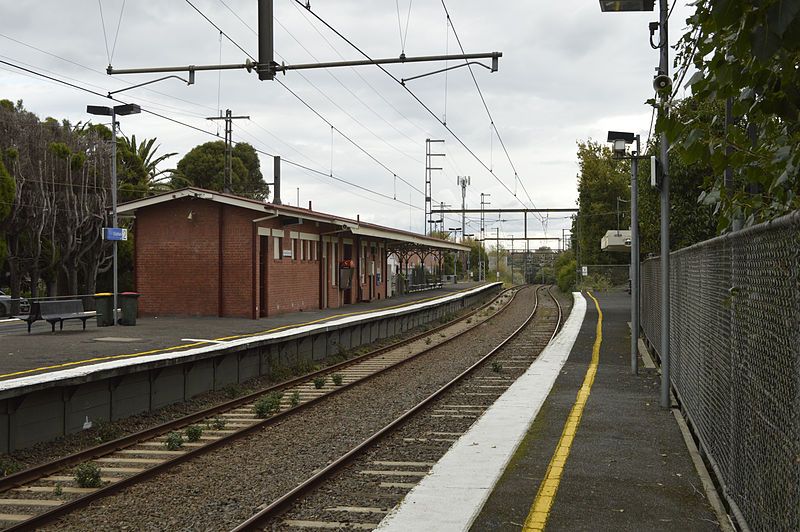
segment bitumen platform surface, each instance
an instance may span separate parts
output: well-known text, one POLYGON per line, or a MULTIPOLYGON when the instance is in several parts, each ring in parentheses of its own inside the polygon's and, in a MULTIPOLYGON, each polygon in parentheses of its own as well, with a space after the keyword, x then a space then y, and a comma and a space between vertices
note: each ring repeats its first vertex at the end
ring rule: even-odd
POLYGON ((560 530, 578 531, 693 531, 721 530, 672 411, 659 407, 660 373, 643 367, 640 356, 638 376, 630 368, 630 296, 624 292, 594 293, 602 312, 601 342, 593 365, 593 350, 597 341, 598 312, 594 300, 584 292, 585 305, 577 300, 572 314, 584 313, 582 323, 568 323, 550 347, 450 450, 396 510, 381 522, 381 530, 469 530, 476 531, 560 530), (508 439, 515 439, 494 472, 486 472, 487 464, 508 439), (517 433, 511 428, 521 407, 531 413, 517 433), (562 338, 570 326, 575 331, 571 343, 562 338), (593 382, 587 376, 595 369, 593 382))
POLYGON ((66 364, 71 368, 92 364, 123 356, 132 358, 177 350, 188 343, 200 340, 213 340, 289 329, 312 323, 320 323, 342 317, 408 305, 443 297, 474 288, 484 283, 463 282, 455 284, 448 284, 439 289, 416 292, 395 297, 350 305, 341 308, 298 312, 257 319, 205 317, 177 317, 171 316, 138 318, 135 326, 98 327, 94 319, 88 321, 84 331, 79 320, 65 321, 63 330, 52 332, 49 324, 42 321, 34 322, 30 335, 25 322, 11 319, 0 320, 0 381, 64 369, 66 364))

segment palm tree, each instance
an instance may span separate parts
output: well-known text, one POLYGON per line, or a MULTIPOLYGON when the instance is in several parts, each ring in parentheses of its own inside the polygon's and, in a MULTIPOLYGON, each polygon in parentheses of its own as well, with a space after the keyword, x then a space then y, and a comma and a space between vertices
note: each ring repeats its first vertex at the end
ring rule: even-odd
POLYGON ((146 139, 138 145, 134 134, 129 138, 124 136, 118 137, 118 146, 125 164, 133 165, 137 168, 130 168, 131 174, 142 176, 137 186, 148 193, 164 191, 170 188, 166 177, 160 177, 171 171, 167 169, 159 170, 158 165, 178 153, 174 152, 156 155, 160 145, 155 145, 156 138, 146 139))

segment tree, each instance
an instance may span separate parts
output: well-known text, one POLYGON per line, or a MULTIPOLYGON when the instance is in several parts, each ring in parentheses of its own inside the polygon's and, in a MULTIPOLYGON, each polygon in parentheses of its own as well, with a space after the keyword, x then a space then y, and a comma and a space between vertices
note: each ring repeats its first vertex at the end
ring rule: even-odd
POLYGON ((118 187, 119 201, 126 201, 141 198, 149 193, 163 191, 169 188, 163 177, 169 170, 157 168, 160 164, 176 154, 175 152, 159 155, 155 155, 160 146, 155 145, 156 138, 146 139, 141 143, 137 144, 136 136, 132 134, 130 138, 123 136, 117 137, 118 187))
MULTIPOLYGON (((171 182, 173 187, 194 186, 219 191, 224 190, 225 145, 224 141, 214 141, 197 146, 190 151, 180 160, 174 173, 171 182)), ((257 153, 253 147, 246 143, 240 143, 232 148, 231 171, 231 191, 236 194, 256 199, 267 199, 270 193, 269 186, 264 182, 257 153)))
POLYGON ((3 229, 6 221, 9 217, 11 213, 16 187, 13 179, 3 162, 3 158, 0 156, 0 268, 4 264, 7 253, 5 235, 3 229))
MULTIPOLYGON (((578 142, 578 158, 580 172, 578 176, 579 210, 577 225, 578 244, 582 264, 618 264, 630 262, 624 254, 602 252, 600 248, 601 239, 607 231, 617 227, 617 216, 616 212, 617 198, 627 199, 631 196, 628 184, 630 180, 630 163, 626 160, 613 159, 611 149, 594 141, 578 142)), ((629 226, 629 220, 624 226, 629 226)))
MULTIPOLYGON (((689 28, 680 41, 676 63, 684 64, 684 70, 692 65, 698 70, 687 83, 698 100, 709 104, 731 98, 733 114, 739 124, 725 133, 698 121, 684 122, 676 115, 666 117, 661 112, 656 131, 664 131, 672 143, 683 147, 682 162, 687 165, 701 163, 711 168, 714 177, 707 187, 705 201, 716 205, 720 215, 720 229, 725 230, 731 227, 734 219, 742 219, 747 225, 770 219, 800 207, 800 70, 796 67, 800 61, 800 4, 795 0, 731 0, 719 1, 701 0, 694 3, 696 12, 687 20, 689 28), (724 187, 723 174, 728 166, 734 173, 733 187, 724 187)), ((714 120, 722 123, 724 114, 719 113, 714 120)))

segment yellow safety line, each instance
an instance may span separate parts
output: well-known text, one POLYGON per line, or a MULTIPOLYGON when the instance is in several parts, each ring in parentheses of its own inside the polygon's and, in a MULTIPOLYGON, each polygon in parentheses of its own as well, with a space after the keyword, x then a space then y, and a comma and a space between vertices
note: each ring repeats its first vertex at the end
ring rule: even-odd
POLYGON ((574 439, 597 372, 602 335, 602 327, 603 315, 597 300, 589 291, 588 296, 594 301, 598 314, 596 330, 596 337, 593 347, 591 363, 588 368, 582 385, 578 392, 576 401, 569 414, 554 454, 548 466, 547 471, 538 491, 522 529, 523 532, 544 531, 547 522, 574 439))
MULTIPOLYGON (((468 291, 477 287, 473 286, 454 292, 450 294, 421 299, 393 306, 347 313, 338 314, 298 324, 285 325, 262 331, 212 339, 214 341, 228 341, 241 338, 256 336, 293 328, 301 327, 339 318, 401 308, 446 297, 468 291)), ((0 379, 19 376, 33 373, 65 368, 79 365, 125 358, 130 358, 195 347, 212 342, 203 341, 134 353, 104 356, 36 368, 28 369, 0 375, 0 379)))

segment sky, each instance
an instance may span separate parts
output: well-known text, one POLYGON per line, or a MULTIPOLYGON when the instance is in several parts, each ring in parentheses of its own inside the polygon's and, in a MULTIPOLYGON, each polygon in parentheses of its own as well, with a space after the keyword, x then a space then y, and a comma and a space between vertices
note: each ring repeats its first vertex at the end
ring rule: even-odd
MULTIPOLYGON (((434 147, 446 157, 434 159, 443 170, 432 171, 433 200, 461 208, 460 176, 469 176, 465 207, 480 208, 480 193, 491 194, 489 208, 575 208, 577 196, 577 141, 605 141, 608 129, 649 135, 652 109, 643 102, 653 96, 652 81, 659 52, 650 48, 648 24, 658 13, 601 13, 597 0, 521 1, 440 0, 392 1, 311 0, 311 10, 372 58, 460 53, 456 35, 466 53, 502 51, 497 73, 474 65, 478 89, 466 67, 406 82, 405 88, 376 66, 290 71, 266 82, 243 70, 197 72, 193 86, 172 78, 115 95, 154 113, 121 117, 121 133, 141 139, 157 137, 161 152, 179 153, 164 164, 171 169, 189 149, 223 135, 223 122, 206 120, 227 110, 250 118, 233 121, 233 140, 252 144, 259 151, 263 176, 271 182, 274 154, 282 156, 282 201, 316 210, 420 232, 424 225, 425 139, 443 139, 434 147)), ((187 65, 242 64, 248 56, 258 57, 256 0, 203 0, 156 2, 113 0, 38 1, 34 10, 25 2, 0 0, 4 23, 0 29, 0 59, 102 94, 159 78, 166 74, 106 75, 107 64, 119 69, 187 65)), ((360 53, 293 0, 274 0, 276 61, 290 64, 362 59, 360 53)), ((86 105, 112 105, 110 100, 0 64, 0 98, 23 101, 26 108, 42 118, 50 116, 75 122, 99 119, 86 114, 86 105)), ((528 215, 528 236, 559 237, 570 225, 569 214, 528 215)), ((524 235, 522 214, 486 214, 486 231, 505 237, 524 235)), ((395 77, 409 79, 459 62, 386 65, 395 77)), ((671 46, 680 38, 692 9, 679 0, 670 19, 671 46)), ((468 217, 466 232, 479 235, 479 217, 468 217)), ((445 228, 461 227, 460 215, 449 215, 445 228)))

